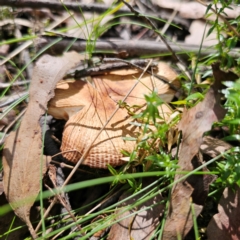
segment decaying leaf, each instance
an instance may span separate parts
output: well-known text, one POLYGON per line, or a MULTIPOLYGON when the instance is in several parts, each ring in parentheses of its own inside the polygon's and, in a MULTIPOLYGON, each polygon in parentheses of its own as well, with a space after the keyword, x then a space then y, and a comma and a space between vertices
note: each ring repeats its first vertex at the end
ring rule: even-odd
POLYGON ((8 200, 15 212, 28 226, 33 238, 35 234, 29 219, 30 209, 35 200, 40 188, 40 180, 46 168, 45 158, 43 157, 42 148, 42 137, 39 122, 40 117, 46 112, 48 102, 54 95, 54 89, 58 81, 63 78, 64 74, 78 63, 80 59, 78 54, 74 52, 67 53, 62 57, 53 57, 46 55, 40 58, 36 64, 29 92, 29 103, 25 114, 19 128, 16 132, 12 132, 6 140, 3 152, 3 160, 4 176, 3 180, 5 193, 8 200))
MULTIPOLYGON (((140 131, 140 127, 130 124, 133 120, 129 111, 126 107, 122 106, 109 122, 99 136, 98 135, 100 130, 109 119, 117 107, 119 103, 137 82, 142 71, 129 69, 131 70, 114 71, 107 75, 96 76, 92 77, 91 82, 77 81, 72 80, 60 82, 55 90, 56 94, 49 104, 49 113, 56 118, 68 120, 64 129, 61 149, 65 158, 75 163, 79 160, 82 154, 91 146, 93 139, 98 136, 97 140, 95 141, 83 163, 92 167, 101 168, 106 168, 108 164, 114 166, 123 165, 121 150, 132 151, 137 143, 134 141, 125 141, 123 137, 137 138, 140 131)), ((155 89, 162 99, 167 102, 171 101, 174 95, 174 91, 165 83, 147 73, 146 72, 139 82, 126 99, 124 104, 128 106, 138 106, 135 113, 142 111, 145 107, 146 103, 144 95, 150 93, 155 89)), ((159 63, 157 73, 162 76, 175 86, 178 86, 177 74, 165 63, 159 63)), ((167 119, 170 111, 166 105, 162 105, 160 110, 164 119, 167 119)))
MULTIPOLYGON (((165 205, 160 203, 164 198, 159 194, 153 198, 145 202, 137 207, 130 210, 126 210, 147 192, 142 193, 135 198, 130 199, 122 203, 119 207, 115 212, 116 216, 117 214, 116 220, 123 219, 112 226, 109 235, 108 240, 131 239, 141 240, 143 239, 145 240, 152 239, 154 233, 156 229, 159 224, 159 219, 162 217, 165 205), (153 205, 153 207, 149 206, 153 205)), ((132 193, 124 193, 120 198, 120 201, 130 196, 132 193)), ((152 183, 152 179, 144 179, 144 185, 152 183)))
POLYGON ((218 42, 216 38, 215 39, 216 33, 214 30, 208 35, 208 32, 211 27, 211 25, 203 22, 204 21, 198 20, 193 20, 191 24, 189 29, 190 35, 188 35, 185 39, 185 43, 189 44, 190 45, 199 45, 212 46, 217 44, 218 42))
MULTIPOLYGON (((219 79, 215 71, 219 71, 219 65, 215 64, 213 67, 215 82, 206 95, 204 100, 191 109, 183 112, 182 118, 177 128, 182 131, 182 142, 179 154, 179 171, 190 171, 201 165, 201 160, 196 157, 202 142, 204 132, 209 131, 213 123, 222 119, 227 111, 220 106, 220 98, 219 89, 223 79, 219 79)), ((185 180, 176 184, 173 189, 171 199, 171 204, 168 218, 165 224, 163 239, 177 239, 179 236, 183 239, 191 228, 193 223, 191 209, 191 201, 194 205, 195 211, 195 215, 198 216, 202 210, 205 199, 207 197, 209 184, 214 180, 214 176, 207 175, 199 176, 193 175, 185 180)), ((177 174, 174 180, 178 180, 183 175, 177 174)), ((202 170, 207 171, 207 168, 202 170)))
POLYGON ((217 139, 209 136, 205 136, 203 139, 203 141, 200 147, 201 152, 204 154, 206 154, 213 158, 217 157, 217 156, 226 151, 232 148, 232 145, 220 139, 217 139))
POLYGON ((240 189, 237 185, 234 190, 229 188, 227 188, 224 190, 222 198, 221 198, 219 203, 218 208, 219 213, 214 215, 207 228, 207 232, 208 240, 222 239, 227 240, 239 240, 240 238, 240 231, 239 227, 240 217, 240 189))
MULTIPOLYGON (((204 18, 204 17, 206 13, 206 9, 207 7, 200 3, 195 1, 191 2, 185 1, 167 0, 169 1, 161 0, 153 0, 154 4, 155 3, 161 7, 166 8, 173 9, 177 10, 180 16, 184 18, 193 19, 195 19, 204 18)), ((224 16, 227 18, 236 18, 239 16, 239 12, 240 10, 239 6, 233 5, 231 7, 227 8, 224 9, 224 16)), ((217 4, 218 9, 222 8, 222 4, 217 4)), ((207 19, 211 19, 212 20, 216 18, 209 16, 211 17, 207 19)), ((205 0, 201 2, 205 3, 205 0)))

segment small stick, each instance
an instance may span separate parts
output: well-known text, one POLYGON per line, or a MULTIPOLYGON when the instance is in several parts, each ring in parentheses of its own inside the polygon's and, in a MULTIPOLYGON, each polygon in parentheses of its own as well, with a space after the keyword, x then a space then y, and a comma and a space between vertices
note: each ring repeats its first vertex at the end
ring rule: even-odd
MULTIPOLYGON (((73 77, 76 79, 82 78, 88 76, 94 76, 104 74, 107 72, 128 67, 129 66, 129 62, 134 64, 138 66, 145 66, 149 63, 148 62, 147 60, 139 59, 134 59, 129 61, 123 62, 122 59, 114 58, 114 60, 111 58, 104 58, 103 61, 104 63, 98 66, 96 66, 79 70, 72 69, 70 73, 68 73, 64 79, 71 78, 69 77, 73 77)), ((157 65, 158 64, 154 63, 150 66, 154 66, 153 67, 157 65)))
MULTIPOLYGON (((70 37, 63 37, 62 40, 56 43, 45 51, 52 55, 62 54, 65 48, 71 46, 69 50, 74 50, 79 52, 86 51, 87 44, 94 44, 96 53, 102 53, 108 55, 118 54, 124 51, 128 57, 136 57, 145 56, 154 57, 163 55, 166 56, 170 55, 168 50, 164 43, 160 42, 145 40, 128 40, 130 41, 116 39, 91 41, 87 41, 83 39, 70 37), (75 39, 74 43, 71 42, 75 39)), ((174 43, 168 43, 172 50, 185 57, 189 58, 189 53, 199 54, 199 45, 193 45, 187 44, 180 42, 173 42, 174 43)), ((38 50, 44 47, 48 44, 55 41, 60 36, 56 35, 57 36, 42 36, 36 39, 35 45, 38 50)), ((205 45, 200 54, 203 57, 212 54, 216 53, 215 49, 205 45)), ((229 51, 229 55, 230 55, 234 58, 240 58, 239 48, 234 48, 229 51)))
POLYGON ((108 61, 119 61, 127 64, 135 68, 137 68, 148 73, 161 81, 167 84, 173 89, 177 91, 179 90, 163 76, 158 75, 153 73, 150 71, 146 69, 144 70, 141 66, 137 65, 136 64, 131 62, 132 61, 127 61, 122 59, 116 58, 108 58, 108 61))

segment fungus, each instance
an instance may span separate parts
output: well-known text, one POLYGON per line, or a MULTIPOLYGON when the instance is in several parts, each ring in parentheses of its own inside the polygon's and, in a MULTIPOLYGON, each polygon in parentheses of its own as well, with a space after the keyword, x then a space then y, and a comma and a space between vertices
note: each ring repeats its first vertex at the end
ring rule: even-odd
MULTIPOLYGON (((58 83, 55 90, 55 97, 49 102, 48 111, 54 118, 67 120, 64 128, 61 149, 63 156, 71 162, 76 163, 87 148, 91 146, 87 156, 84 160, 83 164, 96 168, 107 168, 108 163, 114 167, 123 164, 121 149, 129 152, 133 151, 137 141, 125 141, 124 138, 129 137, 136 138, 141 130, 139 126, 130 123, 134 121, 129 115, 129 111, 124 107, 120 107, 93 144, 92 142, 118 105, 119 101, 123 100, 125 96, 136 82, 141 74, 141 70, 134 70, 130 69, 125 71, 118 70, 105 75, 97 76, 92 77, 91 83, 86 81, 78 80, 63 80, 58 83)), ((125 103, 130 106, 135 105, 139 106, 138 112, 144 110, 146 103, 144 96, 155 90, 165 103, 171 101, 174 95, 175 91, 169 87, 169 85, 163 82, 147 73, 145 73, 139 82, 126 99, 125 103)), ((169 82, 178 87, 179 83, 177 79, 177 75, 166 63, 160 62, 155 73, 168 79, 169 82)), ((164 105, 159 109, 160 114, 169 113, 169 108, 164 105)))

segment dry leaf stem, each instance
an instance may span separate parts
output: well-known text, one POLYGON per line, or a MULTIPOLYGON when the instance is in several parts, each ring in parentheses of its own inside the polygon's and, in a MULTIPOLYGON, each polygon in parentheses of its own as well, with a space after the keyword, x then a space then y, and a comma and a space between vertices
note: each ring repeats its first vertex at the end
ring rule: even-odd
MULTIPOLYGON (((116 39, 112 39, 107 41, 103 40, 99 40, 92 42, 81 39, 78 39, 70 37, 64 37, 62 40, 56 43, 47 50, 48 53, 53 54, 61 54, 65 48, 71 46, 69 50, 74 50, 78 52, 85 51, 88 44, 94 44, 96 52, 105 51, 115 54, 120 54, 124 51, 130 57, 136 57, 153 55, 154 56, 158 56, 162 54, 169 54, 169 50, 167 48, 164 43, 152 41, 142 40, 131 40, 129 41, 116 39)), ((176 42, 174 43, 168 43, 172 50, 183 57, 189 58, 189 53, 199 54, 199 45, 193 45, 185 44, 181 42, 176 42)), ((40 49, 44 47, 50 43, 55 41, 58 37, 50 37, 43 36, 38 38, 36 44, 36 48, 40 49)), ((205 49, 203 46, 200 56, 204 57, 205 56, 216 53, 215 49, 207 47, 205 49)), ((239 48, 234 48, 227 53, 235 58, 240 57, 239 48)))
MULTIPOLYGON (((138 66, 145 66, 147 65, 149 61, 148 60, 140 59, 134 59, 129 61, 123 62, 122 59, 114 58, 114 60, 111 58, 104 58, 102 64, 98 66, 91 67, 80 70, 77 69, 72 71, 63 78, 66 79, 74 77, 76 79, 77 79, 89 76, 94 76, 98 75, 105 74, 108 72, 119 69, 125 68, 129 66, 129 62, 134 64, 138 66)), ((153 67, 158 65, 154 63, 151 66, 153 67)))
POLYGON ((159 74, 155 74, 151 71, 147 69, 145 69, 138 65, 133 62, 124 60, 125 59, 113 58, 110 60, 115 61, 119 61, 127 64, 134 68, 136 68, 146 72, 147 73, 163 82, 166 84, 167 84, 173 89, 177 91, 179 90, 178 88, 171 83, 170 83, 166 77, 158 75, 159 74))

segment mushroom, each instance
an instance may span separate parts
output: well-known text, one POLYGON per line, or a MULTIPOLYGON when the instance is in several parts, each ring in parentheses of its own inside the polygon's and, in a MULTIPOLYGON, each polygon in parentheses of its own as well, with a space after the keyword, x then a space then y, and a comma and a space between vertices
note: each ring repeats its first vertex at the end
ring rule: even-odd
MULTIPOLYGON (((110 74, 92 77, 92 82, 71 79, 59 82, 56 87, 55 92, 55 97, 50 100, 48 107, 48 113, 58 119, 64 119, 67 121, 64 128, 61 149, 63 156, 71 162, 76 163, 80 159, 82 154, 91 146, 87 156, 84 160, 83 164, 96 168, 107 168, 108 163, 114 167, 123 164, 121 149, 129 152, 133 151, 136 145, 136 141, 125 141, 123 137, 132 137, 136 138, 140 132, 140 128, 136 125, 130 123, 134 121, 130 116, 126 108, 121 106, 92 145, 92 142, 95 138, 103 126, 118 106, 118 102, 122 100, 136 82, 141 74, 141 70, 128 70, 120 70, 111 72, 110 74)), ((146 104, 144 96, 148 94, 155 89, 163 100, 167 102, 171 101, 174 95, 175 91, 170 88, 169 85, 154 77, 147 73, 145 73, 139 82, 126 99, 124 102, 130 106, 135 105, 141 106, 139 111, 143 111, 146 104)), ((166 63, 160 62, 157 68, 157 74, 162 76, 177 87, 179 83, 177 79, 177 75, 166 63)), ((166 106, 160 109, 161 114, 169 113, 169 109, 166 106)))

